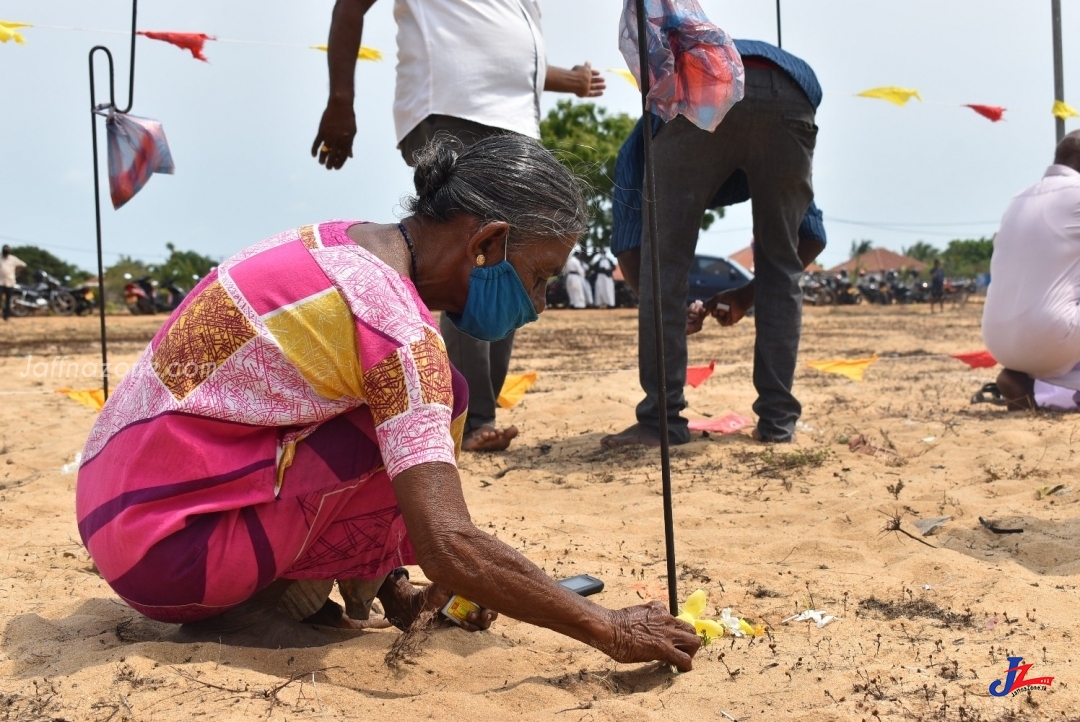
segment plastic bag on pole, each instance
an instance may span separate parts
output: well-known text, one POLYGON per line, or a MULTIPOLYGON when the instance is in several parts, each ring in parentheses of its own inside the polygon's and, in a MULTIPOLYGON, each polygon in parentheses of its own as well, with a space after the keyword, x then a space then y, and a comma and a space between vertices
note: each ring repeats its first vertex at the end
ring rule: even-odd
MULTIPOLYGON (((681 114, 703 130, 713 131, 733 105, 744 97, 744 70, 741 58, 729 35, 710 22, 696 0, 645 0, 646 28, 650 75, 650 90, 648 96, 651 110, 667 122, 681 114)), ((631 71, 640 84, 636 0, 626 0, 620 24, 619 47, 631 71)))
POLYGON ((153 173, 174 174, 174 165, 162 126, 159 121, 113 112, 106 117, 108 144, 108 167, 111 199, 115 209, 120 208, 145 185, 153 173))

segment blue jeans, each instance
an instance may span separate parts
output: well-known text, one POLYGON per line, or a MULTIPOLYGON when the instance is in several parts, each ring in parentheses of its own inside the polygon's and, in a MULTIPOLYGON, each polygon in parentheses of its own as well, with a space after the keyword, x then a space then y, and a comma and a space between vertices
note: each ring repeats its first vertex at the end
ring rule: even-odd
MULTIPOLYGON (((801 89, 783 71, 747 67, 745 99, 735 105, 713 134, 702 130, 680 116, 660 129, 653 142, 660 272, 669 433, 671 443, 685 443, 691 437, 684 418, 687 345, 685 330, 689 271, 694 259, 702 214, 723 183, 739 168, 746 172, 751 192, 754 238, 756 334, 753 381, 759 396, 752 407, 759 418, 758 431, 764 439, 790 440, 802 409, 792 390, 801 326, 801 290, 799 284, 803 268, 797 252, 799 224, 812 198, 812 161, 817 132, 813 107, 801 89)), ((642 245, 639 350, 640 383, 647 396, 637 407, 638 422, 659 429, 659 406, 652 289, 651 246, 646 232, 642 245)))

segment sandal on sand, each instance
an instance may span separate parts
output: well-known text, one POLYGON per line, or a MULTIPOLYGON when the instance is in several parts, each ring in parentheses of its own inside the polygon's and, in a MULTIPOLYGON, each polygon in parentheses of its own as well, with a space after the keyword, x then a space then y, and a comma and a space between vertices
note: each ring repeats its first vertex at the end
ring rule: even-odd
POLYGON ((1008 402, 1002 396, 999 388, 996 383, 986 383, 980 390, 975 393, 971 399, 971 404, 983 403, 987 403, 998 406, 1005 406, 1008 402))

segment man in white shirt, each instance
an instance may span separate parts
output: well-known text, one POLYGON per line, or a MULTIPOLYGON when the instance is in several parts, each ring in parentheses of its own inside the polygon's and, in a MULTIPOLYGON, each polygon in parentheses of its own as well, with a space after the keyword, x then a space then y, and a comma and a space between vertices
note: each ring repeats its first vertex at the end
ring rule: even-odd
POLYGON ((600 308, 614 308, 616 304, 615 295, 615 288, 613 276, 615 265, 609 258, 605 252, 601 252, 598 258, 593 264, 592 269, 596 272, 594 295, 596 305, 600 308))
POLYGON ((1010 410, 1030 409, 1036 406, 1073 410, 1080 405, 1080 130, 1067 135, 1057 146, 1054 161, 1038 183, 1016 196, 1007 208, 994 242, 991 276, 982 322, 983 338, 988 349, 1004 368, 997 380, 998 391, 1010 410))
MULTIPOLYGON (((539 0, 395 0, 394 14, 398 29, 398 58, 394 113, 397 143, 407 164, 413 165, 414 154, 439 133, 446 133, 467 144, 494 134, 512 132, 540 139, 539 95, 544 90, 573 93, 581 97, 598 97, 604 92, 604 79, 588 63, 568 69, 548 66, 540 22, 539 0)), ((363 29, 364 15, 376 0, 336 0, 328 43, 330 94, 311 153, 328 169, 340 169, 352 154, 352 143, 356 133, 354 72, 363 29)), ((476 451, 505 450, 519 431, 514 426, 499 430, 495 425, 496 401, 508 371, 514 334, 494 344, 474 339, 460 332, 443 316, 440 326, 451 361, 465 377, 471 392, 462 449, 476 451)))
POLYGON ((2 248, 2 256, 0 256, 0 291, 3 295, 3 320, 8 321, 10 316, 11 298, 16 281, 16 274, 19 269, 26 267, 25 263, 12 254, 9 246, 5 244, 2 248))
POLYGON ((585 309, 587 304, 584 290, 586 286, 585 271, 577 253, 570 255, 564 268, 564 281, 570 307, 576 309, 585 309))

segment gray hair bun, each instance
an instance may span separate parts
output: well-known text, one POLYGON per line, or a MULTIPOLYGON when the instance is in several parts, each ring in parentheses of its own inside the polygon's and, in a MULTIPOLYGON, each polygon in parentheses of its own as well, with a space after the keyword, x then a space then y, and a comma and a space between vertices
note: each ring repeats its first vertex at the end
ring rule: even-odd
POLYGON ((450 180, 456 170, 461 143, 451 138, 438 138, 424 147, 415 154, 414 185, 420 204, 430 203, 434 197, 450 180))

